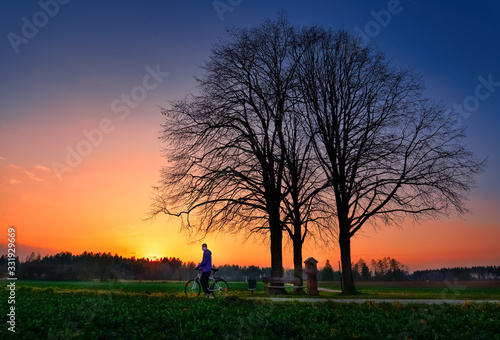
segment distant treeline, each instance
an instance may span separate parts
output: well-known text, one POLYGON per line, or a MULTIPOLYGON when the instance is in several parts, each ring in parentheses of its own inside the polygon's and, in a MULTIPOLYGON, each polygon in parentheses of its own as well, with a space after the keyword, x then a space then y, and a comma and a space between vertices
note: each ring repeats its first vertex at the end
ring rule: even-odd
POLYGON ((469 268, 465 267, 445 268, 440 269, 436 270, 426 270, 416 271, 412 274, 412 278, 416 280, 426 280, 433 281, 440 280, 440 281, 448 279, 467 280, 496 280, 500 279, 500 266, 476 266, 469 268))
POLYGON ((382 259, 370 261, 370 266, 362 259, 353 265, 354 280, 394 281, 436 281, 451 280, 455 279, 460 280, 500 280, 500 266, 478 266, 469 268, 467 267, 445 268, 428 270, 423 270, 415 271, 410 274, 407 266, 400 263, 396 260, 388 257, 382 259))
MULTIPOLYGON (((54 255, 42 257, 33 253, 22 262, 16 257, 16 277, 20 279, 41 280, 117 280, 121 279, 150 280, 186 280, 196 275, 194 269, 196 264, 192 262, 184 262, 174 257, 156 259, 142 258, 127 258, 109 253, 91 253, 85 252, 79 255, 74 255, 68 251, 54 255)), ((368 263, 362 259, 353 264, 353 271, 354 279, 358 281, 432 281, 457 279, 462 280, 500 280, 500 267, 492 266, 465 268, 444 268, 437 270, 422 270, 409 274, 408 267, 389 257, 377 260, 372 260, 368 263)), ((255 266, 223 265, 217 266, 219 275, 230 281, 242 281, 252 278, 258 279, 262 276, 270 276, 271 267, 263 268, 255 266)), ((318 280, 327 281, 340 281, 341 273, 333 268, 328 259, 324 266, 318 269, 318 280)), ((3 268, 3 277, 7 277, 7 256, 0 256, 0 268, 3 268)), ((285 270, 285 276, 293 277, 293 269, 285 270)))
MULTIPOLYGON (((109 253, 101 253, 85 252, 79 255, 74 255, 70 252, 62 252, 55 255, 42 257, 33 253, 23 261, 18 261, 16 275, 18 279, 71 280, 116 280, 120 279, 159 280, 182 280, 191 276, 196 264, 189 262, 185 263, 176 257, 162 258, 157 261, 152 261, 148 258, 127 258, 109 253)), ((0 258, 1 268, 7 268, 7 259, 5 255, 0 258)))

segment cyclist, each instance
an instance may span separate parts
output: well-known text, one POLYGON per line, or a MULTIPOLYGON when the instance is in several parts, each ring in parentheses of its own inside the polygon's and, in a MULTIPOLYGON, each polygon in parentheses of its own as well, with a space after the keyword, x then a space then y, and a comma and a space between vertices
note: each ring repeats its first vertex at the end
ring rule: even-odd
POLYGON ((202 243, 203 256, 202 261, 195 269, 201 270, 202 271, 201 280, 200 278, 201 285, 207 297, 211 295, 210 294, 208 286, 208 281, 212 268, 212 262, 211 251, 207 249, 207 245, 205 242, 203 245, 202 243))

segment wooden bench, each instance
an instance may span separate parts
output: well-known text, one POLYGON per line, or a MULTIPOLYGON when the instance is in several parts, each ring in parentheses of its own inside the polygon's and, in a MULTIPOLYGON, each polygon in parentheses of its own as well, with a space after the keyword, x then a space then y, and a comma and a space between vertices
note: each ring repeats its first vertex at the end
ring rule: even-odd
POLYGON ((294 286, 287 286, 296 289, 301 289, 305 288, 302 286, 298 286, 301 284, 301 280, 299 278, 293 277, 295 278, 272 277, 262 277, 262 281, 266 287, 266 291, 271 288, 283 289, 287 287, 284 284, 291 284, 294 286), (277 285, 279 284, 283 284, 283 285, 277 285))

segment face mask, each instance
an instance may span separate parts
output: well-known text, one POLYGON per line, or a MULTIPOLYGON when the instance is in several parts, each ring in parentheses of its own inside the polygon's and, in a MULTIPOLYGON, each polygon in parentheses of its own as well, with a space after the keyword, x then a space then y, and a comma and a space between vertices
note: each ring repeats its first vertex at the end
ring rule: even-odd
POLYGON ((202 249, 204 252, 207 248, 206 247, 202 247, 202 249))

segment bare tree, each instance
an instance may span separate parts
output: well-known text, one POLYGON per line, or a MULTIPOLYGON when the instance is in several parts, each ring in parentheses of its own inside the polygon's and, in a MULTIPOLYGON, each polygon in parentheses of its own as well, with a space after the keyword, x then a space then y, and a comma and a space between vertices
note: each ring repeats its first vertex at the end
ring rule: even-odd
POLYGON ((289 235, 293 247, 294 277, 302 279, 303 260, 302 253, 302 247, 307 235, 313 235, 317 245, 322 240, 327 242, 330 238, 330 229, 324 227, 334 213, 327 205, 324 191, 329 188, 329 183, 320 165, 315 157, 312 140, 307 133, 307 120, 303 112, 299 110, 294 114, 287 115, 284 125, 285 145, 284 150, 285 162, 284 177, 283 181, 286 195, 283 200, 282 211, 284 229, 289 235))
POLYGON ((344 293, 355 293, 351 262, 351 239, 366 222, 400 225, 408 215, 417 220, 445 215, 454 209, 464 214, 463 202, 476 174, 484 168, 463 145, 464 131, 456 128, 441 106, 423 97, 421 81, 409 71, 396 69, 372 46, 364 47, 353 37, 342 31, 335 33, 319 28, 302 29, 300 34, 282 17, 275 22, 268 22, 257 28, 230 31, 230 39, 215 46, 199 80, 201 95, 172 104, 172 108, 162 110, 167 116, 161 140, 166 143, 165 156, 172 164, 164 169, 150 216, 162 213, 183 217, 183 228, 202 236, 215 231, 257 233, 270 239, 272 276, 283 276, 282 257, 283 230, 287 231, 294 247, 295 276, 302 276, 302 245, 311 225, 323 227, 322 221, 333 209, 335 213, 330 230, 337 231, 341 254, 344 293), (331 189, 331 196, 325 198, 325 187, 331 189))
POLYGON ((464 131, 454 127, 453 121, 446 116, 444 108, 423 97, 421 81, 408 70, 394 68, 374 46, 363 47, 356 38, 343 31, 333 32, 318 28, 312 28, 304 31, 305 41, 310 41, 307 52, 303 56, 300 71, 301 89, 309 120, 309 131, 312 136, 317 157, 331 183, 337 215, 336 222, 341 256, 344 293, 355 293, 351 264, 351 239, 367 222, 400 225, 407 215, 417 220, 445 215, 454 210, 463 214, 466 210, 463 205, 467 193, 473 185, 473 177, 483 169, 483 163, 477 161, 463 144, 464 131))
POLYGON ((214 47, 210 58, 204 67, 205 74, 199 80, 201 95, 188 100, 172 103, 172 107, 162 111, 168 118, 163 126, 162 141, 168 144, 163 155, 173 163, 162 170, 162 180, 157 188, 151 216, 164 213, 183 217, 183 227, 202 235, 215 231, 232 232, 263 233, 269 235, 271 254, 271 276, 283 277, 282 251, 283 227, 281 212, 281 205, 286 194, 283 184, 285 157, 283 123, 287 114, 292 111, 296 101, 292 87, 296 85, 295 71, 298 66, 291 51, 295 44, 295 33, 283 17, 275 22, 267 22, 255 29, 230 29, 230 38, 214 47))

